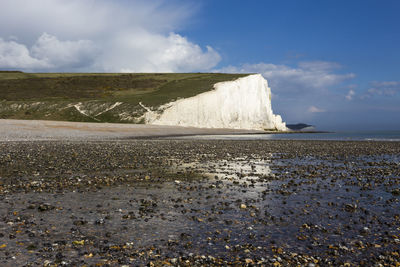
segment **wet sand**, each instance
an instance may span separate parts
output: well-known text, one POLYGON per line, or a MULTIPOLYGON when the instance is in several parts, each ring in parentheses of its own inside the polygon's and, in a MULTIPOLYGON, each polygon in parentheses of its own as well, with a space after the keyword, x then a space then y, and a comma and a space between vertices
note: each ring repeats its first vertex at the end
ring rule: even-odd
POLYGON ((360 266, 398 266, 400 261, 400 142, 288 141, 146 140, 95 141, 37 141, 0 142, 0 266, 44 265, 87 266, 149 265, 154 266, 250 265, 281 266, 360 266))

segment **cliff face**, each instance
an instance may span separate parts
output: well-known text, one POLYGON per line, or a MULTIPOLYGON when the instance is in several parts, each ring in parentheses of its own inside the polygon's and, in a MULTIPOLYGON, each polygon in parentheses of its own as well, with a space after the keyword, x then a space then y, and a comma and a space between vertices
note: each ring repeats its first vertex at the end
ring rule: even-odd
POLYGON ((171 125, 212 128, 251 129, 270 130, 277 130, 282 131, 287 130, 286 126, 279 115, 274 115, 271 106, 271 91, 266 80, 259 74, 244 77, 233 81, 221 82, 214 85, 214 90, 209 91, 192 97, 175 101, 162 106, 158 110, 158 112, 148 111, 145 115, 145 122, 148 124, 171 125))

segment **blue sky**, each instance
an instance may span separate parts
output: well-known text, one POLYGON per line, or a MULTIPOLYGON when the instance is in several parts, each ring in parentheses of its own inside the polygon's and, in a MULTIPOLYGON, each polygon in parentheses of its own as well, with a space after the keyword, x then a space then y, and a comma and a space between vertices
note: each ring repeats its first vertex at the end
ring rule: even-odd
POLYGON ((0 5, 0 69, 17 69, 36 72, 68 71, 131 72, 259 72, 268 80, 273 93, 273 109, 288 123, 304 122, 316 125, 318 129, 335 130, 379 129, 400 130, 400 1, 355 1, 312 1, 224 0, 182 1, 176 0, 162 1, 48 0, 3 0, 0 5))

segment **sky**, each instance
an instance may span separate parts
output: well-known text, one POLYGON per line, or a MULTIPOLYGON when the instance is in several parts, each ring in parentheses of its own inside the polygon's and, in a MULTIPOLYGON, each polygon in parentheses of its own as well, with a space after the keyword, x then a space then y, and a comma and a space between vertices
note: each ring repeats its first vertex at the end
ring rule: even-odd
POLYGON ((233 0, 113 0, 0 0, 0 70, 20 70, 28 72, 205 72, 260 73, 267 79, 273 95, 272 102, 274 113, 280 114, 287 123, 306 123, 314 125, 321 130, 400 130, 400 0, 339 0, 331 1, 309 0, 300 1, 294 0, 251 0, 247 1, 233 0))

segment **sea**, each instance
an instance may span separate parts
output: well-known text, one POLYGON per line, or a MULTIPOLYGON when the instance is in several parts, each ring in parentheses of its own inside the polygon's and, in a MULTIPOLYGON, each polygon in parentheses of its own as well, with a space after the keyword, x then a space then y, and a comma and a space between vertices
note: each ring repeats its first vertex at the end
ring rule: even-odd
POLYGON ((178 139, 218 140, 327 140, 350 141, 400 141, 400 131, 339 131, 337 132, 311 132, 299 133, 259 134, 249 134, 227 135, 204 135, 186 136, 178 137, 178 139))

